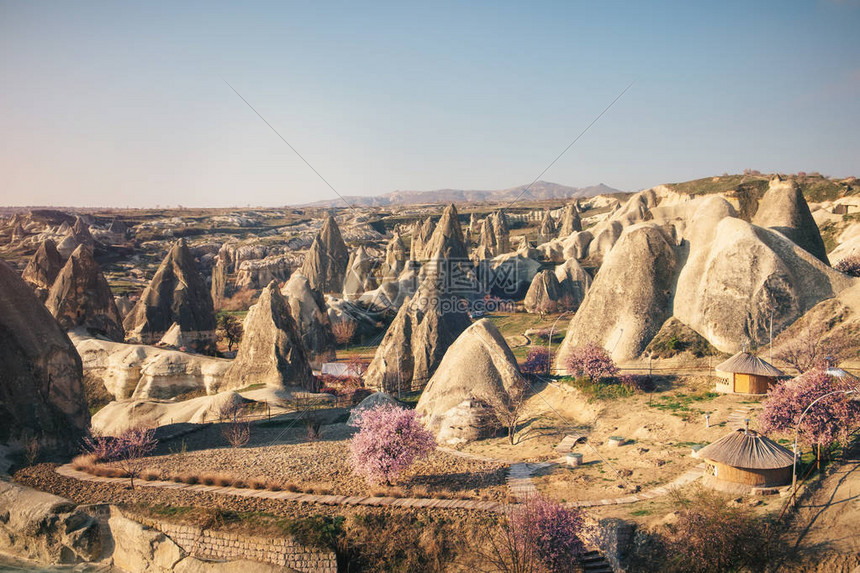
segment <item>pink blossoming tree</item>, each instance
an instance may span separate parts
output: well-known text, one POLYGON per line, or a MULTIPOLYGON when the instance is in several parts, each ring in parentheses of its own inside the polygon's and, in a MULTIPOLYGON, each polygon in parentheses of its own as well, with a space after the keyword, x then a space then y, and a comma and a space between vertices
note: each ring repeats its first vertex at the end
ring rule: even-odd
MULTIPOLYGON (((831 392, 851 389, 852 385, 835 377, 829 376, 821 370, 813 370, 789 382, 776 385, 770 389, 762 411, 758 419, 762 432, 774 432, 793 433, 805 409, 817 399, 831 392)), ((819 454, 822 447, 827 448, 837 441, 845 441, 853 427, 860 423, 860 404, 851 400, 852 395, 834 394, 823 399, 810 408, 804 417, 799 428, 799 438, 805 444, 818 446, 819 454)))
POLYGON ((423 425, 417 412, 389 404, 383 404, 368 409, 361 413, 355 423, 359 430, 350 441, 350 463, 354 471, 365 478, 371 485, 381 483, 388 485, 416 461, 426 456, 436 448, 435 437, 423 425))
POLYGON ((618 372, 617 366, 606 350, 602 347, 590 341, 589 343, 575 348, 570 351, 565 358, 564 364, 568 371, 575 376, 586 376, 595 382, 603 378, 615 376, 618 372))

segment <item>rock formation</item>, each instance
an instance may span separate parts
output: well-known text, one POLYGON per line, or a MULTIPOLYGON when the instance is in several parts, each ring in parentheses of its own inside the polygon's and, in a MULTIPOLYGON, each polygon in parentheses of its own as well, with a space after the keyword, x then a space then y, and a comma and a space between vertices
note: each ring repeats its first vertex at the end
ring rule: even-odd
POLYGON ((66 334, 29 286, 4 262, 0 261, 0 441, 4 442, 21 437, 25 432, 31 436, 41 436, 43 448, 73 451, 79 446, 79 441, 89 424, 90 418, 82 382, 82 367, 80 357, 66 334))
POLYGON ((133 309, 134 305, 126 293, 122 295, 113 297, 121 318, 123 321, 128 314, 132 309, 133 309))
POLYGON ((212 270, 210 291, 214 307, 219 309, 224 299, 228 294, 227 290, 228 282, 228 265, 223 257, 219 254, 216 258, 215 264, 212 270))
POLYGON ((470 441, 493 434, 500 426, 499 415, 511 407, 510 389, 522 384, 522 377, 515 358, 498 329, 487 319, 482 319, 465 330, 448 349, 438 368, 420 397, 416 410, 422 414, 424 423, 435 434, 440 443, 455 444, 470 441))
POLYGON ((578 309, 589 289, 592 281, 591 277, 588 273, 579 263, 576 258, 570 258, 564 263, 556 267, 555 274, 564 295, 569 297, 568 306, 569 311, 578 309))
POLYGON ((527 312, 532 313, 538 313, 542 315, 546 313, 554 313, 568 309, 561 286, 555 274, 552 270, 544 270, 535 275, 523 302, 523 305, 527 312))
POLYGON ((578 209, 575 203, 571 203, 565 206, 559 226, 559 230, 558 234, 559 238, 565 238, 572 234, 572 233, 582 231, 582 225, 578 209))
POLYGON ((380 282, 394 281, 398 279, 405 267, 408 259, 405 246, 399 233, 395 231, 393 236, 386 246, 385 260, 382 266, 380 282))
POLYGON ((30 260, 22 273, 22 278, 35 289, 41 300, 45 300, 50 289, 63 266, 63 262, 62 258, 57 250, 56 245, 51 239, 47 239, 40 244, 40 246, 30 260))
POLYGON ((344 276, 349 258, 349 254, 335 219, 329 214, 319 233, 315 238, 304 260, 302 268, 302 274, 307 277, 313 289, 325 293, 342 293, 344 276))
POLYGON ((211 294, 184 240, 180 239, 170 250, 132 311, 125 317, 124 325, 129 341, 150 344, 158 341, 175 322, 200 351, 210 350, 213 345, 216 322, 211 294))
POLYGON ((92 430, 108 435, 116 435, 128 427, 128 420, 134 420, 137 424, 148 427, 156 427, 177 424, 201 424, 219 421, 222 409, 250 402, 234 391, 225 391, 209 396, 204 396, 176 402, 169 402, 161 400, 137 399, 110 402, 92 417, 92 430))
POLYGON ((262 292, 258 301, 249 311, 244 322, 244 336, 235 360, 224 376, 221 388, 230 389, 242 388, 252 384, 261 383, 278 388, 299 387, 312 391, 316 390, 316 381, 312 374, 296 324, 291 315, 289 306, 273 280, 262 292))
POLYGON ((442 216, 432 232, 430 237, 423 246, 423 260, 446 260, 456 263, 469 260, 468 253, 459 219, 459 215, 455 206, 451 204, 445 208, 442 216))
POLYGON ((376 280, 373 273, 376 263, 370 256, 364 246, 361 245, 352 252, 349 259, 343 283, 343 295, 346 300, 356 300, 365 292, 377 288, 376 280))
POLYGON ((519 299, 526 293, 541 266, 539 262, 518 252, 502 254, 489 260, 480 261, 478 268, 481 286, 493 295, 508 299, 519 299))
POLYGON ((579 309, 571 320, 559 354, 559 368, 563 369, 564 359, 571 349, 593 341, 608 350, 616 361, 628 360, 638 356, 658 331, 671 313, 670 301, 676 272, 677 258, 673 239, 661 227, 646 224, 628 229, 605 259, 579 309))
POLYGON ((335 359, 336 342, 326 310, 323 296, 311 288, 307 277, 298 272, 293 274, 282 289, 282 293, 286 298, 290 308, 291 314, 296 323, 308 361, 314 368, 319 368, 322 363, 335 359))
POLYGON ((382 405, 389 405, 400 406, 399 402, 389 394, 384 392, 375 392, 365 398, 351 410, 350 415, 346 424, 351 426, 356 424, 359 418, 359 415, 366 410, 382 405))
POLYGON ((117 343, 90 337, 74 330, 69 334, 82 360, 85 379, 90 384, 101 384, 114 399, 123 400, 133 397, 139 399, 170 399, 185 393, 199 391, 214 393, 219 386, 225 372, 232 362, 228 360, 147 345, 117 343))
POLYGON ((540 225, 538 233, 542 243, 550 240, 556 235, 556 223, 549 210, 546 210, 540 225))
POLYGON ((753 224, 763 227, 767 227, 780 232, 801 247, 826 264, 830 265, 819 229, 812 216, 808 205, 799 186, 794 180, 788 181, 783 181, 777 176, 770 181, 768 189, 760 201, 759 206, 753 219, 753 224))
POLYGON ((125 340, 121 317, 109 286, 93 256, 92 247, 82 243, 72 254, 58 275, 48 295, 45 304, 63 328, 70 330, 81 326, 115 341, 125 340))
MULTIPOLYGON (((274 255, 258 260, 245 260, 239 264, 235 282, 236 290, 258 290, 263 288, 273 280, 279 283, 283 283, 289 278, 291 269, 289 259, 281 255, 274 255)), ((215 284, 214 280, 215 276, 213 270, 213 291, 215 284)))
POLYGON ((410 256, 413 261, 421 261, 428 258, 425 254, 425 245, 433 234, 434 230, 434 226, 431 218, 427 217, 422 223, 416 222, 413 227, 410 251, 410 256))
POLYGON ((491 258, 506 253, 510 251, 509 227, 504 211, 500 210, 492 213, 486 217, 482 225, 480 238, 476 256, 481 260, 491 258))
POLYGON ((471 322, 464 306, 457 303, 460 299, 447 295, 441 287, 442 282, 430 276, 419 287, 414 297, 401 307, 385 334, 365 375, 365 385, 371 388, 391 392, 421 388, 429 380, 448 348, 471 322))

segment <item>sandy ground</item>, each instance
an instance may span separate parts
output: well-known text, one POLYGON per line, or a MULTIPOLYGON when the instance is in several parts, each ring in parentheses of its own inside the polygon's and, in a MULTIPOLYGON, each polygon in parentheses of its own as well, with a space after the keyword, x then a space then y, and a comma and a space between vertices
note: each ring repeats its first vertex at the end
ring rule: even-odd
POLYGON ((860 443, 855 442, 855 446, 845 456, 845 461, 823 482, 818 490, 811 498, 801 503, 796 523, 796 546, 801 554, 816 554, 824 551, 855 556, 860 567, 860 443))

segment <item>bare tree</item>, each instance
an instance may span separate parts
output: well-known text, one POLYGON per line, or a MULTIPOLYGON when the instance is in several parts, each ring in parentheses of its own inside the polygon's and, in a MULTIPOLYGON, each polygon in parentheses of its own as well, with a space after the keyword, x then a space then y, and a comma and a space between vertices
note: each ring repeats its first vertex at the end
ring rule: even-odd
POLYGON ((528 383, 523 377, 518 377, 517 380, 508 391, 508 395, 507 400, 495 399, 488 404, 492 412, 492 423, 497 424, 504 428, 507 432, 507 436, 511 445, 515 445, 516 437, 516 433, 523 416, 525 403, 527 398, 528 383))
POLYGON ((145 465, 145 457, 155 449, 158 443, 155 437, 155 428, 136 427, 127 429, 119 436, 114 439, 113 454, 111 462, 125 472, 130 479, 131 490, 134 490, 134 479, 139 476, 145 465))
POLYGON ((242 447, 248 443, 251 437, 250 422, 244 419, 245 413, 243 405, 238 403, 233 402, 224 405, 219 412, 222 425, 222 434, 232 448, 237 448, 242 447))
POLYGON ((818 368, 826 368, 829 362, 833 365, 838 364, 845 356, 849 346, 849 342, 843 335, 838 333, 828 336, 830 324, 825 323, 809 324, 791 338, 777 345, 774 351, 774 358, 796 369, 802 373, 818 368))
POLYGON ((345 346, 351 341, 355 333, 357 325, 354 321, 346 319, 337 322, 332 325, 332 331, 335 337, 336 342, 345 346))

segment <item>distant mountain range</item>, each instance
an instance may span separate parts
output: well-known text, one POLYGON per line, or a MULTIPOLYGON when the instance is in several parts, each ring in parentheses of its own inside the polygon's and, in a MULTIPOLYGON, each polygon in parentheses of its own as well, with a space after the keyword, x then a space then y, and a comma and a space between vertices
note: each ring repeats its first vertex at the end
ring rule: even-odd
MULTIPOLYGON (((583 188, 571 187, 551 182, 539 181, 530 186, 526 185, 500 190, 467 190, 445 189, 429 191, 396 191, 376 196, 345 196, 346 202, 355 207, 382 207, 394 205, 481 202, 492 202, 524 200, 566 199, 576 197, 590 197, 603 194, 621 193, 622 191, 600 184, 583 188)), ((306 207, 344 207, 344 202, 339 198, 318 201, 302 205, 306 207)))

